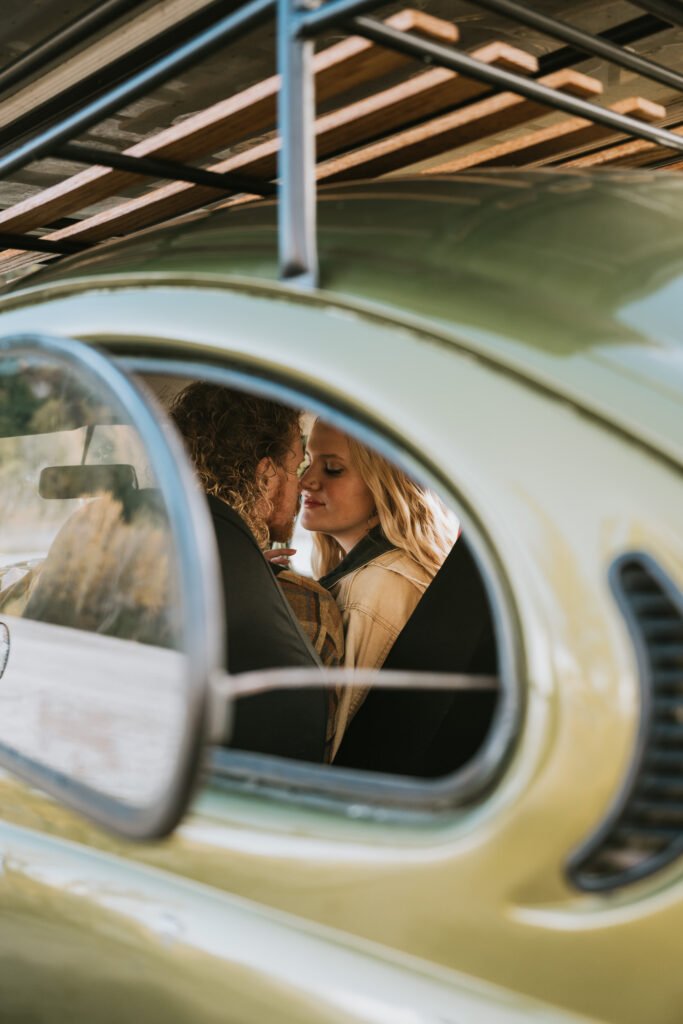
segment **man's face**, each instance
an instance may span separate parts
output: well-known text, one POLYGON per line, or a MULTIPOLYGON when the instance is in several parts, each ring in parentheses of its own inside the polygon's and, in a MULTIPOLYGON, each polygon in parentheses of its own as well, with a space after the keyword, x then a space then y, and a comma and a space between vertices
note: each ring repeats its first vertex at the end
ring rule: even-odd
POLYGON ((299 505, 298 470, 304 459, 304 451, 299 431, 293 437, 283 463, 277 467, 277 471, 272 480, 268 495, 273 507, 267 522, 272 542, 289 542, 293 531, 294 523, 299 505))

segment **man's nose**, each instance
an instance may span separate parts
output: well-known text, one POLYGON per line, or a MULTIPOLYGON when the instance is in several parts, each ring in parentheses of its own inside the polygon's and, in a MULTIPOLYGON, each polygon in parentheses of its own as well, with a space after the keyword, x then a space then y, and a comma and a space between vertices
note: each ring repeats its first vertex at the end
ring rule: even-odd
POLYGON ((316 489, 319 485, 317 478, 311 466, 308 466, 304 471, 299 481, 299 490, 302 491, 316 489))

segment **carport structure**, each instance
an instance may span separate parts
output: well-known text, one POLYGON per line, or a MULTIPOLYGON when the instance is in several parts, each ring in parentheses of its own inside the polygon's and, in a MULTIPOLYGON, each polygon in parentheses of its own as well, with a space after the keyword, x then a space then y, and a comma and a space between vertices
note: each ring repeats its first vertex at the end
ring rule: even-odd
POLYGON ((107 0, 98 6, 74 2, 69 10, 41 0, 26 10, 11 0, 0 81, 0 274, 9 280, 42 263, 204 208, 270 199, 279 192, 281 274, 307 284, 315 280, 315 184, 401 174, 476 173, 479 169, 516 166, 683 168, 683 10, 675 1, 564 3, 552 0, 432 0, 418 10, 363 0, 330 0, 316 7, 291 0, 251 0, 245 3, 198 0, 107 0))

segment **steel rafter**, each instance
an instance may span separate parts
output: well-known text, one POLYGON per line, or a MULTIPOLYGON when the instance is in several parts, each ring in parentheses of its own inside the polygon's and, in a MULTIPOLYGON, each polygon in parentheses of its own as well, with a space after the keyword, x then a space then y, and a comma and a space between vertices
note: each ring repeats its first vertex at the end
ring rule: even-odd
POLYGON ((683 75, 611 42, 603 37, 593 36, 564 22, 536 11, 515 0, 470 0, 475 5, 500 14, 559 39, 584 52, 602 58, 676 90, 683 91, 683 75))
POLYGON ((53 156, 89 165, 100 165, 132 173, 171 180, 184 181, 199 185, 208 186, 224 192, 241 192, 264 196, 271 196, 277 193, 277 186, 269 182, 259 181, 246 176, 223 174, 189 166, 183 163, 154 157, 140 157, 101 148, 73 143, 65 143, 54 149, 53 156))

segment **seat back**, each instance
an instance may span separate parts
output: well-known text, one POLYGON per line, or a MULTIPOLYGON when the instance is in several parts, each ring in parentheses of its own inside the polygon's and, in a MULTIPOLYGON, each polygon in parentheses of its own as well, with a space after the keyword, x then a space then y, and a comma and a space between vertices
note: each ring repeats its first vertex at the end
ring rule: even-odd
MULTIPOLYGON (((336 765, 415 776, 435 777, 454 771, 473 756, 488 732, 498 696, 496 690, 394 690, 377 688, 372 690, 349 726, 335 760, 336 765)), ((497 653, 490 606, 481 575, 465 540, 461 536, 437 573, 392 647, 382 668, 395 670, 461 674, 495 675, 497 671, 497 653)))

